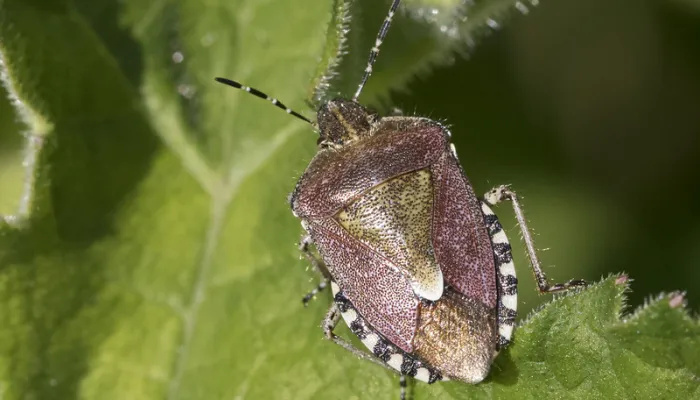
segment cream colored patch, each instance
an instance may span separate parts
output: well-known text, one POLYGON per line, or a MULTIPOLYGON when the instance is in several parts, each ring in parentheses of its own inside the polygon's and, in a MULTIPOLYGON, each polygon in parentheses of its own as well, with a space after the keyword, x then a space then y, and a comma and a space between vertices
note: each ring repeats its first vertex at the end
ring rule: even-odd
POLYGON ((504 276, 511 276, 515 277, 516 275, 515 267, 512 261, 501 265, 499 268, 500 273, 504 276))
POLYGON ((422 298, 435 301, 442 297, 444 287, 443 276, 439 266, 435 260, 431 237, 431 227, 433 207, 433 185, 431 173, 426 169, 405 174, 391 179, 371 189, 342 210, 336 216, 336 220, 352 236, 393 263, 410 282, 415 293, 422 298))
POLYGON ((495 214, 492 210, 485 202, 481 202, 482 210, 482 212, 486 215, 495 215, 495 214))
POLYGON ((414 292, 415 293, 423 298, 432 301, 438 301, 442 296, 444 288, 443 282, 443 277, 441 271, 438 266, 436 274, 424 277, 427 280, 417 280, 411 281, 411 285, 414 292))
POLYGON ((401 366, 403 362, 404 357, 400 354, 392 354, 390 358, 387 362, 387 364, 393 368, 398 371, 401 371, 401 366))
POLYGON ((512 336, 514 328, 514 325, 510 324, 500 324, 499 327, 499 334, 505 338, 505 339, 510 340, 512 336))
POLYGON ((342 313, 342 316, 345 321, 349 324, 353 322, 357 319, 357 314, 355 310, 351 308, 347 310, 348 311, 342 313))
POLYGON ((377 334, 371 333, 366 335, 365 339, 362 340, 362 342, 370 351, 374 351, 374 347, 378 344, 379 338, 377 334))
POLYGON ((509 309, 515 311, 517 310, 517 295, 505 295, 501 297, 501 301, 504 306, 509 309))
POLYGON ((424 382, 428 382, 430 377, 430 374, 427 368, 418 368, 416 372, 415 378, 419 380, 424 382))
POLYGON ((492 243, 498 244, 509 243, 508 239, 503 230, 498 231, 500 232, 495 233, 492 237, 492 243))

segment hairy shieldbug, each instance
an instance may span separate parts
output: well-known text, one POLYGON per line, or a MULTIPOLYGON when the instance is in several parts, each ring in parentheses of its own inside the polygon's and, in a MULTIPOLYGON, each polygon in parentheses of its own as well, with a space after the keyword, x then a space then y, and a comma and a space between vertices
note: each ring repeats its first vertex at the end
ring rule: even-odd
POLYGON ((303 299, 305 303, 330 283, 335 298, 321 326, 328 338, 358 356, 397 371, 401 378, 401 398, 405 398, 405 375, 430 383, 451 379, 472 383, 481 382, 487 375, 494 358, 511 340, 517 308, 517 281, 509 242, 491 206, 506 200, 511 200, 540 293, 554 292, 586 284, 581 279, 551 286, 540 266, 531 234, 517 196, 508 186, 499 186, 477 198, 460 165, 447 128, 427 118, 399 116, 381 117, 359 104, 357 100, 368 78, 400 1, 394 0, 372 47, 364 75, 352 100, 335 99, 320 105, 315 123, 258 90, 224 78, 215 80, 265 99, 319 129, 318 151, 301 177, 289 199, 291 207, 307 233, 299 246, 305 256, 324 277, 320 285, 303 299), (341 317, 373 355, 360 350, 333 332, 341 317), (309 249, 314 244, 321 258, 317 258, 309 249))

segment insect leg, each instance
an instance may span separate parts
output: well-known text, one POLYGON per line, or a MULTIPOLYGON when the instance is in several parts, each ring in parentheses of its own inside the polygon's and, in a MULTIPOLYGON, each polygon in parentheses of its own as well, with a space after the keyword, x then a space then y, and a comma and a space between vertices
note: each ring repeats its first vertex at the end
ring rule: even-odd
POLYGON ((307 307, 309 302, 320 292, 324 290, 327 286, 328 282, 328 280, 324 278, 317 286, 317 287, 312 290, 303 297, 302 300, 304 307, 307 307))
POLYGON ((314 243, 310 235, 303 235, 298 247, 299 249, 307 260, 318 273, 322 275, 325 279, 329 279, 330 275, 324 263, 320 260, 312 253, 310 249, 310 245, 314 243))
POLYGON ((538 287, 539 293, 547 293, 564 291, 574 287, 579 287, 587 285, 584 280, 574 280, 564 283, 549 284, 546 274, 542 270, 540 261, 537 255, 533 237, 528 225, 517 194, 506 185, 502 185, 492 189, 484 195, 484 199, 488 204, 495 205, 507 200, 511 201, 514 212, 525 243, 530 264, 536 279, 538 287))
MULTIPOLYGON (((362 360, 370 361, 387 369, 395 373, 397 372, 380 359, 359 349, 344 339, 334 334, 333 331, 337 325, 341 317, 340 311, 338 307, 335 303, 332 303, 322 323, 322 328, 326 337, 327 338, 350 352, 362 360)), ((406 400, 406 376, 401 373, 399 382, 400 386, 400 400, 406 400)))
POLYGON ((326 337, 328 339, 347 350, 356 356, 361 359, 370 361, 374 363, 390 370, 396 372, 379 359, 359 349, 346 340, 338 336, 333 332, 341 317, 340 311, 335 303, 332 303, 323 321, 321 326, 326 337))
POLYGON ((406 387, 407 389, 406 376, 404 375, 400 375, 399 385, 400 387, 400 400, 406 400, 406 387))
POLYGON ((305 307, 308 306, 309 301, 328 286, 329 278, 329 274, 323 262, 316 257, 310 250, 309 246, 314 243, 309 235, 303 236, 299 245, 299 249, 307 260, 312 266, 322 277, 322 279, 318 286, 304 296, 302 300, 305 307))

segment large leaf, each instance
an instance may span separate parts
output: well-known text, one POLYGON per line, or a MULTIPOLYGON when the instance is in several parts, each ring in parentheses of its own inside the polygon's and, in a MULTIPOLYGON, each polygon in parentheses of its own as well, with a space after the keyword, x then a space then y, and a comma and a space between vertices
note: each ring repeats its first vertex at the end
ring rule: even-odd
MULTIPOLYGON (((330 90, 348 94, 357 79, 348 70, 361 71, 376 28, 386 7, 365 0, 351 7, 341 0, 275 1, 252 0, 220 3, 197 1, 82 1, 0 0, 0 45, 6 84, 29 131, 27 195, 17 216, 0 219, 0 310, 5 322, 0 328, 0 382, 5 398, 195 399, 395 397, 395 376, 355 359, 323 339, 318 327, 326 301, 316 301, 305 311, 298 299, 315 284, 293 245, 301 231, 283 200, 313 153, 315 137, 310 127, 260 100, 213 83, 213 76, 229 76, 265 90, 310 116, 304 100, 324 97, 312 88, 326 78, 330 90), (335 58, 343 42, 350 55, 343 60, 335 58)), ((518 344, 500 358, 490 383, 474 387, 452 383, 418 387, 420 397, 455 397, 466 391, 475 394, 517 393, 530 398, 545 389, 562 396, 576 388, 580 396, 610 391, 626 383, 610 379, 582 380, 574 373, 594 368, 586 346, 592 343, 599 349, 616 345, 627 352, 602 354, 608 362, 600 377, 623 376, 641 365, 633 383, 656 371, 663 378, 658 390, 682 394, 697 390, 697 323, 662 301, 626 325, 616 322, 621 290, 611 279, 592 290, 560 300, 539 313, 517 336, 518 344), (646 341, 633 341, 636 323, 646 341)), ((516 1, 478 1, 466 25, 456 1, 439 3, 447 19, 400 19, 391 35, 365 98, 376 100, 434 62, 449 62, 449 54, 506 8, 515 8, 516 1), (400 49, 418 35, 426 41, 412 53, 400 49), (439 27, 453 24, 459 29, 447 36, 439 27)), ((422 5, 410 4, 409 15, 421 14, 422 5)))

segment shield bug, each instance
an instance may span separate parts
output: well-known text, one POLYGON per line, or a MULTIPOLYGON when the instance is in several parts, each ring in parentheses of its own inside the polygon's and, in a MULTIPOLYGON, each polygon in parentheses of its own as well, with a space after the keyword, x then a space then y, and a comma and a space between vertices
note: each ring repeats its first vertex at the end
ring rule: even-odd
POLYGON ((498 186, 480 198, 476 196, 460 165, 447 127, 427 118, 399 116, 381 117, 359 104, 357 100, 369 76, 399 3, 393 0, 370 54, 365 73, 352 100, 334 99, 321 105, 313 122, 258 90, 224 78, 216 80, 268 100, 278 107, 316 127, 319 133, 318 150, 288 200, 306 232, 300 246, 301 251, 323 276, 321 284, 304 298, 305 303, 330 283, 334 299, 321 326, 328 338, 358 356, 397 371, 401 378, 401 397, 405 398, 405 376, 430 383, 450 379, 473 383, 481 382, 487 375, 494 358, 511 340, 517 308, 517 281, 509 242, 491 206, 507 200, 512 204, 540 292, 555 292, 586 284, 581 279, 550 285, 540 266, 533 241, 517 195, 507 186, 498 186), (370 352, 360 350, 333 332, 341 317, 370 352), (314 245, 320 258, 309 248, 314 245))

